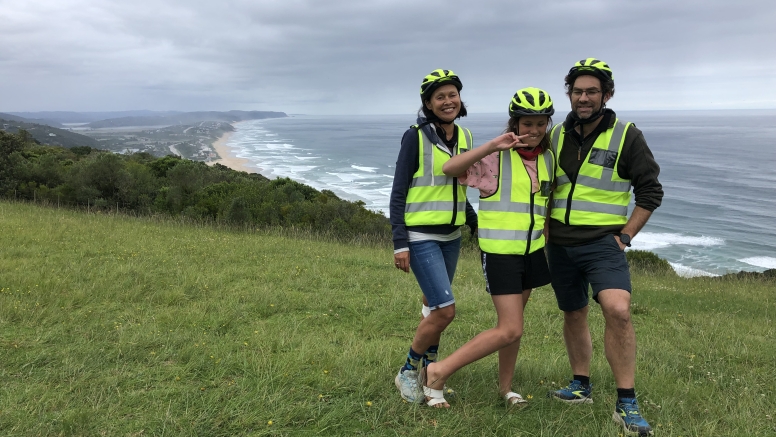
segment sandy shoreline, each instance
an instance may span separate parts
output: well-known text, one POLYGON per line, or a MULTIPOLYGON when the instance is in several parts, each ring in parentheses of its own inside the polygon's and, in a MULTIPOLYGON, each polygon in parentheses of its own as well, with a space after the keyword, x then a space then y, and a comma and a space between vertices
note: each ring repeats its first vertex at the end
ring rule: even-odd
POLYGON ((213 165, 217 163, 238 171, 242 171, 250 173, 258 173, 262 170, 259 168, 249 166, 250 162, 249 160, 235 156, 232 149, 226 145, 233 132, 226 132, 212 144, 213 147, 220 157, 220 159, 208 162, 208 165, 213 165))

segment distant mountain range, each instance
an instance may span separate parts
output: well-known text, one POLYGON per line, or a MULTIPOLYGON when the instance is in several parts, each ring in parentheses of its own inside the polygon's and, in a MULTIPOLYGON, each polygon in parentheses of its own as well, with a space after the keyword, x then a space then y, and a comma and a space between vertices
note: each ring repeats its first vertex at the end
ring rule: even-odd
POLYGON ((102 120, 89 123, 86 126, 93 128, 128 127, 133 126, 159 126, 188 125, 204 121, 220 121, 229 123, 247 120, 288 117, 285 113, 281 112, 263 111, 230 111, 226 112, 204 111, 202 112, 190 112, 165 115, 139 116, 131 116, 102 120))
POLYGON ((61 123, 51 119, 43 118, 28 118, 20 116, 13 114, 4 113, 0 113, 0 119, 5 120, 18 122, 31 123, 46 125, 60 128, 64 126, 61 123))
POLYGON ((214 121, 233 122, 256 119, 288 117, 284 112, 262 111, 229 111, 225 112, 211 111, 186 112, 172 111, 158 111, 139 110, 135 111, 99 112, 74 112, 60 111, 0 113, 0 119, 20 122, 40 124, 62 128, 64 123, 83 123, 93 128, 144 126, 165 126, 189 124, 205 121, 214 121))

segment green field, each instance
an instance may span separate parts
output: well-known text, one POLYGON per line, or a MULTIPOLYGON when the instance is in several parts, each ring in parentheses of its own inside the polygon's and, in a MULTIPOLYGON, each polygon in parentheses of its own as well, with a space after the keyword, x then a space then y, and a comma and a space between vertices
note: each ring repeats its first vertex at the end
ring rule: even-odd
MULTIPOLYGON (((402 402, 392 380, 404 359, 419 316, 421 294, 413 277, 393 269, 391 245, 342 244, 319 237, 276 231, 249 232, 179 223, 172 220, 89 214, 0 201, 0 436, 42 435, 115 436, 352 435, 619 436, 611 418, 615 397, 614 384, 602 351, 603 318, 597 306, 591 312, 595 353, 593 363, 594 405, 568 406, 546 398, 547 391, 564 384, 570 375, 561 333, 562 318, 549 287, 535 291, 526 311, 526 326, 514 386, 531 404, 522 410, 508 410, 496 393, 496 356, 488 357, 461 370, 447 382, 459 393, 447 412, 402 402)), ((638 339, 637 389, 643 412, 659 436, 771 436, 776 434, 776 346, 774 325, 776 290, 773 282, 679 278, 669 275, 634 272, 633 317, 638 339)), ((443 338, 442 357, 496 321, 473 249, 463 252, 455 284, 458 315, 443 338)))

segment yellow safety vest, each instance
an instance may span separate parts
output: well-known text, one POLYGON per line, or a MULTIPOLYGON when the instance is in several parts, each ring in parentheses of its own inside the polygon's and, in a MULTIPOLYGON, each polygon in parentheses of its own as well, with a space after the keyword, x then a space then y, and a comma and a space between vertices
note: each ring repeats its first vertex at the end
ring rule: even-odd
POLYGON ((480 248, 486 253, 527 255, 543 248, 545 244, 543 232, 551 185, 554 178, 555 159, 551 150, 546 150, 537 157, 537 175, 540 188, 539 192, 532 193, 532 186, 530 177, 519 154, 513 150, 500 152, 499 159, 500 164, 498 189, 493 195, 480 198, 478 216, 478 236, 480 248))
MULTIPOLYGON (((633 123, 625 123, 615 120, 614 127, 603 132, 599 135, 582 164, 575 182, 571 182, 568 176, 558 164, 556 168, 557 185, 553 195, 551 217, 567 225, 624 225, 627 221, 627 211, 630 198, 631 181, 619 177, 617 169, 627 129, 633 123)), ((551 142, 556 154, 559 158, 564 142, 564 128, 562 124, 554 127, 551 133, 551 142)))
MULTIPOLYGON (((405 208, 405 224, 409 226, 432 225, 455 225, 459 226, 465 224, 466 194, 466 187, 458 183, 457 178, 445 175, 442 170, 443 165, 451 158, 452 154, 445 145, 434 144, 421 129, 417 129, 419 138, 419 168, 414 174, 407 194, 405 208)), ((456 125, 458 141, 453 154, 459 154, 469 149, 472 143, 472 133, 467 129, 456 125)))

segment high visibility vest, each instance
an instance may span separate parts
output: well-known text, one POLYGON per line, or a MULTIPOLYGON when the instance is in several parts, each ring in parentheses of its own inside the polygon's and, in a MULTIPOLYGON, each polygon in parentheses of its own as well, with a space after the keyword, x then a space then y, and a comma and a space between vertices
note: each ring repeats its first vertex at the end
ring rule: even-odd
MULTIPOLYGON (((627 211, 630 198, 631 180, 619 178, 617 169, 627 129, 633 123, 625 123, 615 120, 614 127, 600 134, 584 159, 575 182, 571 182, 568 176, 558 164, 556 168, 557 185, 553 195, 551 210, 551 217, 567 225, 624 225, 627 221, 627 211)), ((556 156, 560 157, 564 142, 564 129, 562 124, 554 127, 551 133, 551 140, 556 156)))
MULTIPOLYGON (((455 225, 459 226, 465 224, 466 194, 466 187, 458 183, 457 178, 445 175, 442 170, 443 165, 451 158, 452 154, 445 145, 434 144, 421 129, 417 129, 419 140, 419 169, 414 173, 406 199, 404 219, 407 226, 433 225, 455 225)), ((458 142, 452 153, 458 154, 469 149, 472 143, 472 133, 467 129, 456 125, 458 142)))
POLYGON ((555 159, 551 150, 546 150, 537 157, 537 175, 540 188, 539 192, 532 193, 532 185, 530 177, 519 154, 513 150, 500 152, 499 161, 500 165, 498 189, 493 195, 480 198, 478 216, 478 236, 480 248, 486 253, 527 255, 543 248, 545 244, 543 232, 551 185, 554 178, 555 159))

